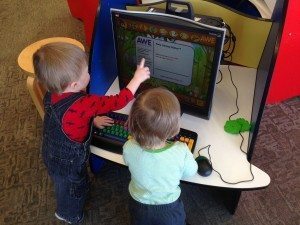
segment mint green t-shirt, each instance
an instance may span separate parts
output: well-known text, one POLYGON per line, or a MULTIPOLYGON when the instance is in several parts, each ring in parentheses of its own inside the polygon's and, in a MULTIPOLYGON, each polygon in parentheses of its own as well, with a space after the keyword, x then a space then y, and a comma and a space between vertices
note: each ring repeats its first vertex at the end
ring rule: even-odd
POLYGON ((125 163, 129 168, 131 175, 131 180, 129 186, 130 195, 137 201, 146 204, 154 205, 171 203, 175 201, 179 198, 181 191, 179 185, 182 178, 193 176, 197 172, 198 166, 186 144, 181 142, 177 142, 168 144, 162 149, 152 150, 143 149, 135 140, 132 139, 127 141, 123 147, 123 156, 125 163))

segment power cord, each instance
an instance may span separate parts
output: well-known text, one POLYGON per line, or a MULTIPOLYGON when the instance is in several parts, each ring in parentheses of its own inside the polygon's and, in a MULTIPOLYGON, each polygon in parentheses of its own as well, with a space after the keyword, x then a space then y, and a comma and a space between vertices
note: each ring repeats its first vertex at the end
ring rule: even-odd
MULTIPOLYGON (((224 179, 219 171, 215 170, 213 166, 210 153, 210 149, 211 145, 206 145, 208 146, 203 147, 198 150, 198 154, 200 157, 200 151, 201 151, 207 148, 208 152, 209 160, 211 164, 212 168, 212 170, 216 172, 220 177, 220 178, 224 183, 231 184, 237 184, 242 183, 249 182, 254 180, 254 176, 252 170, 252 165, 249 161, 249 168, 251 175, 251 179, 247 180, 244 180, 236 182, 231 182, 224 180, 224 179)), ((236 98, 235 102, 237 111, 230 115, 229 116, 229 120, 231 120, 231 117, 237 114, 238 114, 239 110, 238 101, 238 91, 237 87, 233 81, 231 69, 230 71, 230 65, 228 65, 228 69, 230 76, 231 83, 232 83, 235 88, 236 94, 236 98)), ((239 134, 241 136, 242 140, 240 145, 240 149, 247 157, 247 153, 242 149, 243 142, 244 144, 244 138, 240 131, 239 134)), ((223 78, 223 74, 222 74, 221 70, 219 70, 221 77, 220 81, 217 82, 217 84, 221 82, 223 78)))
MULTIPOLYGON (((211 20, 215 22, 215 25, 213 26, 225 28, 226 30, 225 38, 224 43, 224 47, 228 42, 228 45, 226 49, 224 50, 223 48, 223 52, 222 56, 223 59, 227 59, 232 56, 233 53, 235 49, 236 42, 236 38, 233 32, 232 31, 230 26, 223 21, 221 21, 212 17, 210 17, 209 20, 211 20)), ((200 21, 201 23, 201 20, 200 21)))
POLYGON ((229 25, 225 23, 224 22, 225 29, 226 27, 226 32, 224 46, 228 43, 228 45, 226 49, 224 50, 223 48, 223 59, 229 59, 227 58, 232 57, 232 55, 235 49, 236 42, 236 38, 229 25))

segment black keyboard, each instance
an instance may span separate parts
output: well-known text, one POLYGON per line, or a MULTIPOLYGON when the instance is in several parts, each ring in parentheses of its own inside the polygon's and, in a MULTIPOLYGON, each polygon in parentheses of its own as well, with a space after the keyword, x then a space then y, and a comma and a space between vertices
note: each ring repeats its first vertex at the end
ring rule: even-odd
MULTIPOLYGON (((110 151, 120 154, 122 154, 123 150, 123 146, 126 141, 131 138, 130 134, 125 127, 125 122, 127 121, 128 115, 114 112, 112 112, 106 115, 114 120, 114 125, 109 127, 105 127, 104 129, 93 128, 93 131, 91 144, 97 147, 110 151)), ((188 147, 191 151, 193 153, 196 144, 197 138, 197 133, 186 129, 180 128, 179 134, 168 140, 172 142, 176 141, 180 141, 186 143, 188 147)))

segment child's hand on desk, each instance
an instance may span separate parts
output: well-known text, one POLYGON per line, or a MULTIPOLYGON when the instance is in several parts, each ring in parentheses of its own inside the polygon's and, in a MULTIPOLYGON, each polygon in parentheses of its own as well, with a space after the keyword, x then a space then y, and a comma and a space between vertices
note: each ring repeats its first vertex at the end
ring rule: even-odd
POLYGON ((109 117, 105 116, 98 116, 94 118, 93 122, 94 126, 100 129, 102 129, 106 126, 112 126, 114 124, 114 120, 109 117))

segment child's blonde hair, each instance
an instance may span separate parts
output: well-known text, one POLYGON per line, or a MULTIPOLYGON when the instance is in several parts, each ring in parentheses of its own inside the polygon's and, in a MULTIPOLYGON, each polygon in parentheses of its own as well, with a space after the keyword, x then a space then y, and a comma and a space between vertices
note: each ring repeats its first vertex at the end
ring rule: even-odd
POLYGON ((131 134, 136 141, 143 147, 149 149, 153 148, 156 144, 166 140, 176 135, 179 131, 180 107, 177 97, 171 92, 163 88, 153 88, 155 89, 150 89, 142 93, 138 96, 133 104, 129 115, 128 122, 128 127, 131 134))
POLYGON ((43 46, 34 53, 33 57, 33 61, 34 71, 37 77, 37 80, 41 83, 51 92, 59 93, 63 92, 66 87, 72 82, 77 81, 80 77, 84 69, 87 65, 87 57, 85 53, 82 49, 77 46, 67 43, 58 42, 54 43, 50 43, 43 46))

